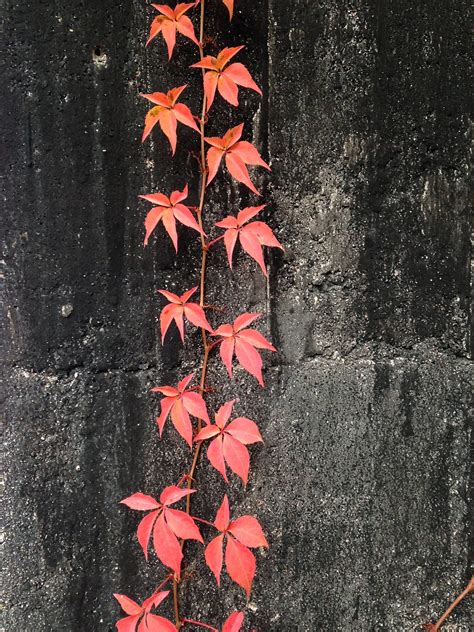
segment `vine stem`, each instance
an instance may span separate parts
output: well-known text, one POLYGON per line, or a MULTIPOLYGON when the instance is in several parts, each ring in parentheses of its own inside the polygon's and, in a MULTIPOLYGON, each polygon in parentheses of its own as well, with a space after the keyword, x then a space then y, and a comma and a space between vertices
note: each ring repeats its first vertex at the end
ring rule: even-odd
MULTIPOLYGON (((197 209, 197 220, 202 232, 203 230, 203 213, 205 198, 207 178, 205 148, 205 122, 207 106, 206 94, 203 88, 203 97, 200 124, 200 184, 199 205, 197 209)), ((200 291, 200 306, 205 307, 205 284, 208 246, 204 236, 201 232, 201 248, 200 291)), ((201 330, 204 352, 201 368, 199 391, 204 397, 209 354, 212 347, 208 342, 206 330, 202 328, 201 330)), ((182 628, 186 620, 181 620, 179 605, 179 579, 174 575, 173 584, 173 597, 175 616, 175 624, 178 631, 182 628)), ((200 59, 203 60, 204 54, 205 0, 201 0, 200 7, 199 42, 200 59)), ((191 466, 187 478, 187 488, 191 488, 201 449, 201 441, 195 445, 191 466)), ((186 513, 191 514, 191 499, 189 494, 186 499, 186 513)), ((202 428, 202 421, 198 419, 198 433, 202 428)), ((202 68, 202 76, 204 81, 205 70, 202 68)), ((184 541, 181 541, 181 548, 184 548, 184 541)))
POLYGON ((432 630, 434 631, 438 631, 448 618, 456 607, 458 606, 460 602, 472 592, 474 591, 474 575, 470 581, 468 585, 463 592, 459 594, 456 598, 450 605, 444 613, 433 627, 432 630))

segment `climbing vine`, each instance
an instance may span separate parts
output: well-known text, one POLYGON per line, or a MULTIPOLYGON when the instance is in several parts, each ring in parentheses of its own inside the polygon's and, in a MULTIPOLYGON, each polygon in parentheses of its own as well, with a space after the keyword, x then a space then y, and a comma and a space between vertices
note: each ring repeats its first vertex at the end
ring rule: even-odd
MULTIPOLYGON (((209 464, 219 472, 226 483, 231 472, 247 484, 251 457, 246 446, 263 441, 257 423, 246 417, 233 415, 234 400, 223 402, 211 419, 205 399, 209 389, 206 379, 209 362, 217 353, 231 379, 234 359, 263 386, 261 350, 276 351, 261 333, 250 326, 262 314, 243 312, 231 323, 222 323, 215 327, 208 322, 209 307, 206 298, 206 274, 208 253, 220 240, 224 240, 229 266, 233 266, 233 253, 237 243, 256 261, 263 273, 267 275, 262 246, 282 248, 268 225, 254 218, 263 210, 265 204, 234 211, 210 227, 206 219, 206 192, 223 164, 232 177, 260 196, 249 174, 248 165, 271 169, 250 142, 243 140, 244 123, 225 131, 221 136, 209 136, 207 129, 217 134, 219 121, 212 114, 211 108, 218 95, 232 106, 238 107, 239 88, 246 88, 262 94, 246 67, 235 59, 244 47, 238 46, 215 51, 215 55, 205 54, 205 48, 212 39, 206 31, 206 0, 174 5, 151 4, 157 13, 151 25, 147 46, 161 36, 166 44, 169 61, 173 56, 177 35, 184 36, 196 45, 200 59, 190 67, 202 71, 202 105, 200 115, 196 116, 181 100, 187 85, 141 95, 153 105, 146 115, 143 142, 158 126, 168 139, 173 157, 176 149, 178 123, 188 126, 198 134, 200 186, 197 193, 198 207, 187 204, 190 193, 187 182, 182 189, 169 192, 156 192, 140 196, 152 206, 145 218, 145 246, 161 224, 178 252, 178 224, 197 232, 201 248, 200 270, 194 287, 178 295, 165 289, 158 290, 168 302, 160 314, 162 342, 174 321, 184 343, 186 323, 201 329, 202 359, 199 371, 183 376, 177 385, 156 386, 152 390, 162 396, 157 424, 160 437, 168 419, 191 450, 190 463, 176 484, 163 488, 158 500, 141 492, 134 493, 120 502, 131 509, 143 513, 137 528, 137 539, 147 561, 150 547, 166 569, 165 576, 149 597, 140 604, 122 594, 114 594, 125 614, 116 624, 119 632, 164 632, 199 627, 219 632, 219 628, 194 619, 182 610, 180 597, 187 540, 194 540, 204 545, 204 558, 219 586, 224 563, 228 575, 250 596, 256 568, 256 558, 251 549, 269 546, 258 519, 249 515, 232 517, 228 497, 224 493, 212 521, 191 514, 191 499, 194 494, 204 492, 196 482, 196 472, 202 449, 206 445, 209 464), (158 614, 156 609, 168 598, 173 602, 174 622, 158 614), (205 524, 217 533, 209 542, 204 543, 199 524, 205 524), (216 228, 223 231, 210 241, 208 234, 216 228)), ((221 628, 222 632, 240 632, 245 614, 237 611, 230 614, 221 628)), ((235 0, 212 0, 212 10, 218 10, 222 2, 232 19, 235 0)))

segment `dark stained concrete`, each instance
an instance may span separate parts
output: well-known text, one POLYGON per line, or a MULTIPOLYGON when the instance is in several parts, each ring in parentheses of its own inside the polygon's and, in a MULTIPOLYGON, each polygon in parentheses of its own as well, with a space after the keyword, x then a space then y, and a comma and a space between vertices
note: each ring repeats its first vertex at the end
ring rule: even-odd
MULTIPOLYGON (((265 392, 240 370, 231 384, 216 361, 210 367, 214 406, 234 396, 240 399, 235 410, 260 422, 266 446, 252 450, 253 471, 246 493, 236 482, 228 490, 235 510, 258 514, 272 543, 268 553, 259 554, 257 578, 245 621, 262 632, 411 631, 440 614, 468 580, 469 416, 474 379, 470 343, 470 227, 468 211, 468 113, 469 3, 465 0, 418 2, 378 0, 236 0, 236 16, 230 28, 220 2, 209 0, 209 29, 217 34, 215 46, 246 44, 245 60, 266 92, 264 100, 244 91, 240 112, 218 102, 208 126, 216 136, 241 120, 272 166, 273 174, 256 176, 269 204, 265 215, 287 250, 269 254, 269 284, 249 259, 239 255, 232 274, 220 246, 210 259, 209 302, 226 306, 226 319, 245 309, 265 311, 262 328, 280 349, 267 363, 265 392)), ((190 456, 171 430, 160 443, 152 424, 158 401, 148 394, 151 385, 173 382, 196 367, 198 336, 190 336, 184 350, 175 334, 161 347, 156 320, 162 305, 156 288, 183 290, 195 284, 199 250, 191 231, 182 231, 178 259, 160 229, 146 251, 141 246, 146 205, 136 199, 138 194, 181 187, 187 179, 196 192, 195 133, 181 127, 175 162, 159 132, 143 147, 139 143, 146 105, 136 94, 190 83, 185 101, 198 111, 200 75, 186 69, 195 59, 194 47, 180 39, 172 65, 167 65, 163 43, 142 48, 152 12, 140 0, 5 0, 0 11, 4 20, 2 126, 4 169, 5 480, 4 557, 6 594, 2 615, 4 629, 31 632, 111 632, 119 613, 112 591, 147 596, 164 572, 157 563, 146 565, 134 538, 137 517, 116 502, 137 489, 153 494, 182 475, 190 456)), ((245 608, 243 594, 225 580, 219 593, 197 547, 191 544, 185 613, 220 624, 233 607, 245 608)), ((207 223, 256 201, 252 195, 220 174, 210 190, 207 223)), ((195 500, 196 514, 213 515, 226 489, 219 476, 202 465, 197 485, 212 491, 195 500)), ((468 603, 459 609, 451 621, 468 626, 468 603)))

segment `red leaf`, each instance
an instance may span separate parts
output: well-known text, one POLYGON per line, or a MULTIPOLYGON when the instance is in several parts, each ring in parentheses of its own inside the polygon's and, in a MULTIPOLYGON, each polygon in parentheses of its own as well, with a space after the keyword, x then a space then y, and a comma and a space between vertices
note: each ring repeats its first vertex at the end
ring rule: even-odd
POLYGON ((204 76, 204 90, 206 97, 206 112, 208 112, 214 100, 219 78, 218 72, 207 72, 204 76))
MULTIPOLYGON (((187 303, 188 300, 197 289, 196 287, 178 296, 173 293, 162 290, 158 291, 172 303, 165 306, 160 315, 160 326, 163 340, 172 321, 174 319, 180 333, 182 341, 184 342, 184 326, 183 315, 193 324, 208 331, 213 331, 206 318, 204 311, 200 305, 193 303, 187 303)), ((176 209, 181 206, 177 204, 176 209)))
POLYGON ((176 149, 177 139, 177 119, 175 113, 172 109, 163 109, 158 116, 158 120, 161 128, 163 132, 169 140, 172 150, 172 154, 174 155, 176 149))
POLYGON ((240 632, 242 624, 244 620, 244 614, 240 612, 233 612, 228 618, 224 624, 223 629, 222 627, 222 632, 240 632))
POLYGON ((263 256, 262 246, 283 248, 276 238, 268 225, 263 222, 257 221, 244 225, 248 221, 265 207, 265 204, 257 207, 249 207, 239 212, 237 218, 230 216, 216 223, 216 226, 225 230, 224 237, 230 267, 232 267, 232 258, 234 247, 238 237, 243 249, 253 258, 257 261, 266 277, 267 273, 263 256))
POLYGON ((125 596, 116 594, 114 595, 124 610, 128 613, 133 613, 133 616, 126 617, 117 622, 117 628, 119 632, 136 632, 138 623, 138 632, 150 632, 176 630, 175 626, 169 627, 170 623, 161 617, 149 614, 151 608, 156 607, 167 597, 170 591, 158 591, 145 600, 141 606, 137 604, 132 600, 125 596), (161 627, 157 627, 159 623, 161 627))
POLYGON ((176 400, 175 397, 165 397, 160 403, 161 411, 159 416, 157 419, 157 424, 159 429, 160 437, 163 431, 164 425, 169 414, 176 400))
MULTIPOLYGON (((192 41, 197 45, 200 45, 194 33, 194 29, 193 25, 191 21, 187 16, 182 16, 179 20, 176 26, 177 30, 182 34, 192 41)), ((185 5, 180 5, 183 6, 185 5)))
POLYGON ((160 511, 152 511, 143 518, 140 522, 138 526, 137 533, 137 538, 140 545, 144 553, 146 559, 148 562, 148 552, 149 542, 155 521, 160 511))
POLYGON ((186 513, 182 511, 169 508, 165 509, 165 518, 168 525, 177 537, 183 539, 192 539, 203 543, 203 540, 199 530, 193 519, 186 513))
POLYGON ((153 497, 140 493, 136 493, 120 501, 121 504, 124 504, 130 508, 136 510, 144 511, 156 509, 160 508, 161 506, 153 497))
POLYGON ((271 170, 269 166, 261 157, 257 150, 250 142, 246 141, 239 141, 232 146, 229 150, 233 155, 237 154, 241 159, 245 164, 256 165, 263 167, 268 170, 271 170))
POLYGON ((142 137, 142 144, 146 140, 155 126, 159 121, 160 115, 162 111, 162 107, 156 106, 148 111, 145 117, 145 123, 143 132, 142 137))
POLYGON ((206 318, 204 311, 200 305, 192 303, 189 303, 185 306, 184 311, 185 315, 188 320, 197 327, 199 327, 208 331, 212 331, 212 328, 206 318))
POLYGON ((233 327, 235 332, 237 332, 246 327, 257 319, 262 315, 259 311, 254 313, 244 313, 239 316, 235 319, 233 327))
POLYGON ((170 591, 168 590, 166 591, 159 591, 155 593, 145 600, 142 604, 142 608, 148 613, 153 607, 158 607, 165 598, 169 595, 170 591))
POLYGON ((134 601, 125 595, 114 593, 114 596, 126 614, 131 615, 136 615, 141 614, 143 608, 134 601))
POLYGON ((191 421, 188 413, 183 404, 182 398, 174 400, 176 401, 171 409, 171 420, 175 428, 182 437, 188 443, 189 447, 192 447, 193 433, 191 421))
POLYGON ((232 268, 233 262, 232 264, 233 253, 237 239, 239 234, 237 230, 233 228, 226 230, 224 236, 224 240, 228 258, 229 263, 229 267, 232 268))
POLYGON ((182 396, 183 404, 187 411, 193 416, 203 420, 207 423, 210 423, 209 417, 207 411, 207 407, 205 402, 202 396, 198 393, 190 391, 186 391, 182 396))
POLYGON ((224 428, 228 421, 232 412, 233 406, 236 400, 230 400, 221 406, 215 415, 216 423, 219 428, 224 428))
POLYGON ((168 506, 177 502, 184 497, 196 492, 196 490, 192 489, 183 489, 179 487, 175 486, 169 486, 164 488, 160 496, 160 500, 164 506, 168 506))
POLYGON ((208 426, 204 428, 198 433, 194 439, 195 442, 202 441, 206 440, 215 436, 220 433, 220 429, 217 426, 213 425, 208 425, 208 426))
POLYGON ((226 47, 220 51, 220 52, 217 56, 217 60, 219 68, 224 68, 231 59, 240 51, 245 48, 244 44, 236 47, 226 47))
MULTIPOLYGON (((181 103, 176 103, 179 96, 186 87, 185 85, 173 89, 165 93, 156 92, 146 94, 142 93, 141 96, 157 105, 148 111, 145 118, 145 125, 142 140, 144 142, 158 122, 163 132, 167 137, 169 141, 174 155, 176 148, 177 138, 176 133, 177 121, 187 126, 200 133, 200 131, 192 114, 188 107, 181 103)), ((162 30, 165 35, 166 23, 162 30)))
POLYGON ((208 173, 207 185, 212 181, 216 174, 223 156, 225 156, 226 166, 234 177, 239 181, 245 184, 253 191, 257 194, 259 194, 250 179, 246 166, 248 164, 261 166, 269 170, 271 169, 261 157, 258 151, 247 141, 239 141, 243 130, 243 123, 237 126, 228 130, 222 138, 216 137, 206 137, 204 140, 212 146, 208 151, 207 155, 208 173))
POLYGON ((256 561, 254 556, 249 549, 235 540, 229 535, 227 541, 225 556, 225 560, 227 571, 232 580, 243 588, 249 599, 256 568, 256 561))
POLYGON ((180 334, 182 342, 184 343, 184 329, 183 312, 184 310, 182 305, 168 304, 163 309, 160 315, 160 325, 162 344, 171 323, 174 320, 180 334))
POLYGON ((162 563, 173 570, 179 577, 181 564, 183 556, 180 545, 177 538, 166 523, 162 513, 156 521, 153 532, 153 541, 156 554, 162 563))
POLYGON ((227 482, 226 463, 243 481, 245 485, 247 483, 249 466, 249 453, 244 445, 262 441, 261 435, 254 421, 244 418, 239 418, 226 425, 230 417, 235 400, 230 400, 220 407, 216 414, 216 425, 211 425, 204 429, 194 438, 195 442, 215 438, 208 447, 207 454, 209 461, 222 475, 227 482))
POLYGON ((221 336, 220 347, 220 354, 224 364, 228 371, 230 376, 232 376, 232 358, 235 351, 238 360, 242 367, 246 369, 249 373, 256 377, 260 384, 264 386, 262 374, 262 360, 256 348, 264 348, 275 352, 275 348, 259 333, 249 329, 242 330, 242 328, 251 323, 260 314, 245 313, 235 319, 233 325, 228 324, 222 325, 212 333, 213 336, 221 336))
POLYGON ((162 28, 162 33, 166 43, 168 52, 168 56, 169 60, 171 59, 173 52, 176 40, 176 25, 170 21, 164 20, 162 28))
POLYGON ((173 213, 168 210, 162 215, 163 225, 170 237, 174 246, 176 253, 178 250, 178 237, 177 233, 175 217, 173 213))
POLYGON ((217 512, 214 522, 215 527, 220 531, 225 531, 229 525, 230 519, 230 514, 229 503, 227 495, 225 495, 222 503, 220 507, 217 512))
POLYGON ((232 360, 234 353, 235 342, 234 338, 227 338, 229 339, 224 339, 220 346, 220 355, 222 360, 224 364, 227 369, 229 376, 232 377, 232 360))
POLYGON ((218 81, 218 90, 221 96, 228 102, 232 105, 238 106, 238 86, 231 78, 227 76, 225 71, 220 74, 218 81))
POLYGON ((210 462, 216 470, 220 472, 227 483, 228 481, 226 471, 223 448, 223 440, 221 436, 217 436, 209 445, 207 451, 207 456, 210 462))
POLYGON ((153 232, 158 224, 162 220, 163 214, 167 211, 162 207, 156 207, 149 211, 145 219, 145 230, 146 232, 144 240, 145 247, 148 243, 148 241, 150 236, 153 232))
POLYGON ((232 20, 233 15, 234 1, 235 0, 222 0, 224 4, 227 8, 229 12, 229 19, 232 20))
POLYGON ((271 351, 276 351, 275 347, 264 338, 262 334, 255 330, 249 329, 245 329, 238 332, 238 338, 257 348, 261 349, 265 349, 271 351))
POLYGON ((192 427, 189 415, 190 414, 210 424, 206 405, 201 395, 192 391, 185 390, 189 383, 193 379, 193 374, 191 374, 179 382, 177 389, 172 387, 166 386, 154 387, 151 391, 167 394, 167 396, 161 400, 161 412, 157 422, 161 435, 167 418, 170 413, 173 424, 190 446, 192 445, 192 427))
POLYGON ((226 68, 225 73, 226 77, 230 79, 238 85, 244 87, 251 89, 262 95, 262 91, 255 82, 246 67, 242 63, 237 62, 232 64, 226 68))
POLYGON ((188 188, 187 184, 182 191, 173 191, 169 197, 160 193, 144 195, 139 197, 158 205, 147 214, 145 221, 145 226, 146 232, 144 241, 144 245, 147 245, 150 237, 160 221, 162 221, 165 228, 172 240, 176 251, 178 251, 178 243, 176 227, 176 220, 188 227, 204 235, 204 233, 191 213, 188 207, 180 202, 188 196, 188 188))
POLYGON ((229 525, 228 529, 237 539, 240 543, 248 547, 258 547, 262 546, 268 548, 268 543, 259 522, 252 516, 245 515, 238 518, 229 525))
POLYGON ((148 614, 146 618, 146 626, 145 628, 146 632, 176 632, 176 626, 167 619, 158 615, 148 614))
POLYGON ((117 622, 116 625, 118 632, 136 632, 136 627, 138 622, 140 618, 140 614, 135 616, 130 616, 122 619, 117 622))
POLYGON ((261 195, 260 194, 250 179, 250 177, 245 162, 239 154, 227 152, 225 157, 226 161, 226 165, 229 171, 234 178, 240 182, 244 184, 253 192, 257 195, 261 195))
POLYGON ((178 389, 180 393, 184 393, 186 388, 192 380, 194 376, 194 373, 191 373, 180 381, 178 384, 178 389))
POLYGON ((265 276, 269 276, 268 275, 265 264, 262 245, 258 239, 250 233, 242 230, 239 235, 241 245, 245 252, 246 252, 257 262, 265 276))
POLYGON ((238 214, 236 220, 239 227, 243 226, 245 224, 267 206, 264 204, 259 206, 253 207, 247 207, 241 210, 238 214))
POLYGON ((216 175, 220 165, 224 152, 216 147, 212 147, 208 150, 207 154, 208 176, 206 185, 209 185, 216 175))
POLYGON ((195 6, 195 2, 184 4, 186 3, 177 4, 174 10, 167 5, 152 4, 153 7, 162 14, 153 20, 147 45, 159 34, 162 33, 167 45, 169 59, 171 59, 174 49, 177 31, 192 41, 198 46, 199 44, 194 32, 194 28, 190 19, 184 15, 190 8, 195 6))
POLYGON ((224 535, 222 534, 213 539, 207 546, 205 550, 205 559, 206 563, 215 576, 218 585, 220 585, 220 577, 222 569, 223 559, 223 545, 224 535))
POLYGON ((225 431, 230 434, 242 443, 247 445, 259 442, 264 442, 257 426, 254 421, 243 417, 238 417, 228 424, 225 431))
MULTIPOLYGON (((177 388, 169 386, 156 386, 151 389, 152 392, 158 392, 166 396, 167 397, 174 397, 179 396, 180 392, 177 388)), ((193 377, 191 374, 191 378, 193 377)))
POLYGON ((247 484, 250 458, 247 448, 243 444, 233 437, 224 433, 223 440, 223 452, 225 460, 234 473, 240 477, 245 485, 247 484))
POLYGON ((264 384, 262 373, 262 365, 263 365, 261 357, 254 347, 246 341, 236 337, 235 346, 235 353, 240 365, 256 378, 256 379, 263 388, 264 384))
POLYGON ((200 131, 196 123, 195 119, 190 110, 185 104, 179 103, 174 106, 174 113, 178 121, 200 133, 200 131))

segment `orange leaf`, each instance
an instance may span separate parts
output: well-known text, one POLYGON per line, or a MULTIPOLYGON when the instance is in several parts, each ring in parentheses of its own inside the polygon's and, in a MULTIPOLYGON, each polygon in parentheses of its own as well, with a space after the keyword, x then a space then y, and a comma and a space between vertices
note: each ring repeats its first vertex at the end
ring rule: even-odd
POLYGON ((229 19, 232 20, 233 15, 234 1, 235 0, 222 0, 224 4, 227 8, 229 12, 229 19))
POLYGON ((147 41, 147 45, 158 35, 161 33, 167 45, 169 59, 171 59, 175 45, 176 39, 176 30, 199 46, 199 43, 195 36, 193 24, 189 18, 185 14, 189 9, 195 6, 195 2, 191 3, 181 3, 176 5, 175 10, 167 5, 151 4, 161 15, 155 18, 152 23, 150 33, 147 41))
POLYGON ((225 156, 226 166, 233 177, 244 184, 259 196, 258 192, 250 179, 246 165, 248 164, 263 167, 270 170, 269 165, 263 160, 255 147, 246 141, 239 141, 243 130, 243 123, 237 126, 228 130, 222 138, 216 137, 205 137, 205 141, 212 147, 208 150, 207 157, 208 173, 207 186, 213 180, 217 172, 223 156, 225 156))
POLYGON ((156 92, 147 94, 141 93, 142 97, 156 105, 146 114, 144 131, 142 137, 142 143, 149 136, 154 126, 158 123, 169 141, 174 155, 176 149, 177 139, 176 129, 178 121, 200 133, 199 129, 191 112, 185 104, 175 102, 186 87, 186 84, 177 88, 172 89, 165 93, 156 92))

